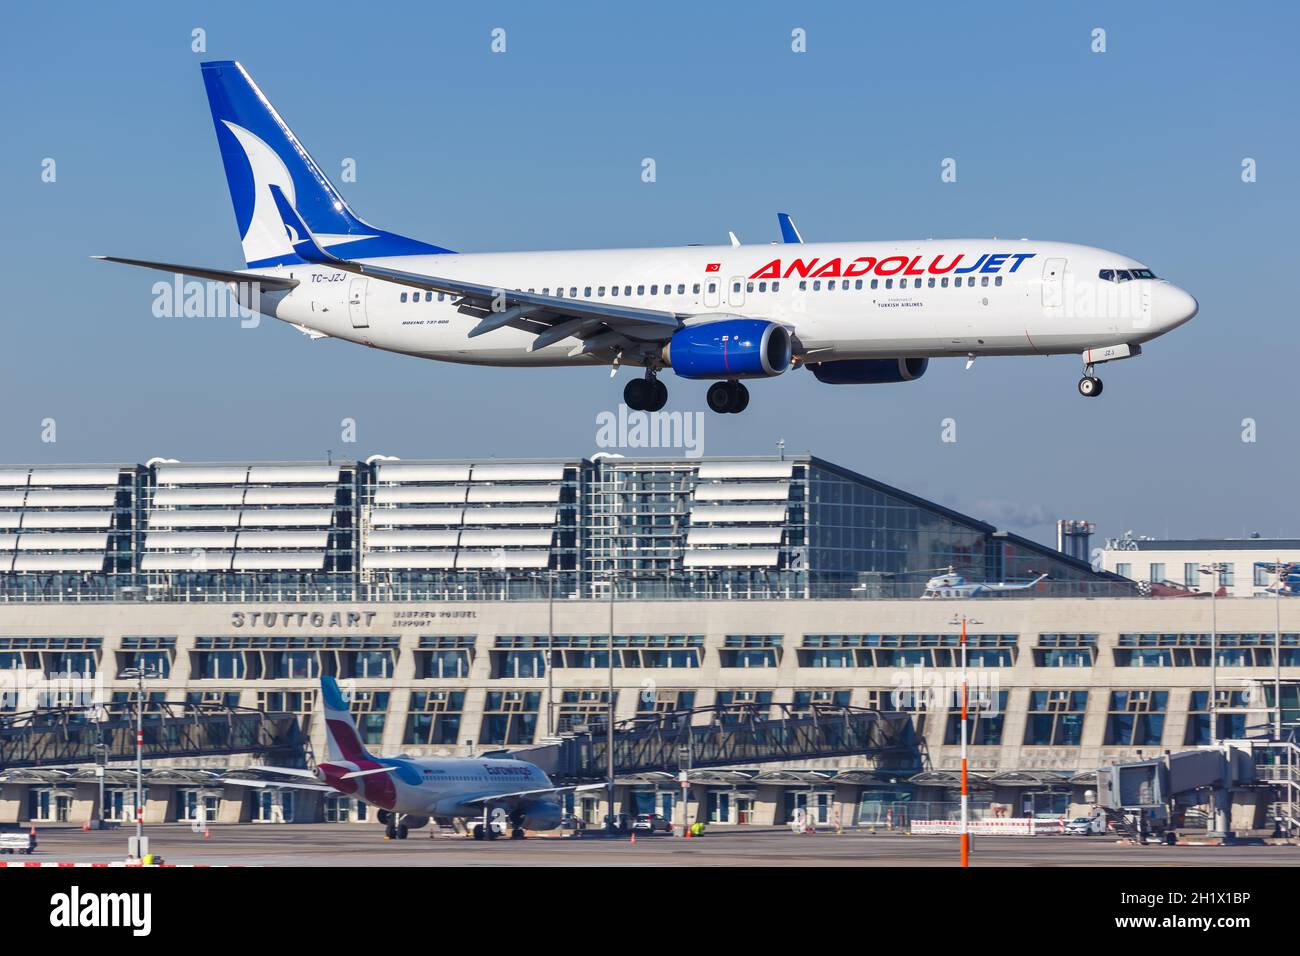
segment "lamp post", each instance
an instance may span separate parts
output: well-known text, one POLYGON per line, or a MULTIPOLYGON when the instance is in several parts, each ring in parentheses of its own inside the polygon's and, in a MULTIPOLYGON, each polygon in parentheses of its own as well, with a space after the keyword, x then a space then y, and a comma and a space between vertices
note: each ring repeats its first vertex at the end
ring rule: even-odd
POLYGON ((961 774, 960 839, 960 866, 964 868, 969 866, 969 797, 968 774, 968 682, 967 659, 967 624, 983 624, 963 614, 954 616, 950 624, 955 625, 960 624, 961 630, 960 646, 962 693, 961 706, 961 731, 960 746, 961 774))
POLYGON ((614 609, 617 581, 617 562, 616 554, 612 554, 609 580, 608 609, 607 676, 607 693, 608 701, 606 735, 607 739, 607 786, 608 820, 607 833, 612 835, 615 821, 614 810, 615 782, 614 738, 615 699, 614 676, 614 609))
POLYGON ((157 671, 148 670, 143 665, 123 670, 119 676, 128 679, 135 679, 137 684, 136 705, 136 770, 135 837, 130 840, 128 855, 141 860, 148 852, 147 840, 143 836, 143 801, 142 766, 143 727, 142 723, 144 704, 144 681, 146 677, 158 677, 157 671))

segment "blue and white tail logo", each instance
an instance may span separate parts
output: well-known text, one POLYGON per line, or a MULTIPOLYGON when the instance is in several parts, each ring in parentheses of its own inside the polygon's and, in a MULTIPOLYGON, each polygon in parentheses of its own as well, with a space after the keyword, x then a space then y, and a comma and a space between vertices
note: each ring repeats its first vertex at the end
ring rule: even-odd
POLYGON ((203 76, 247 265, 257 267, 303 262, 295 253, 270 188, 275 185, 296 210, 319 243, 333 255, 348 259, 450 252, 446 249, 375 228, 355 215, 346 202, 241 65, 233 60, 202 63, 203 76))

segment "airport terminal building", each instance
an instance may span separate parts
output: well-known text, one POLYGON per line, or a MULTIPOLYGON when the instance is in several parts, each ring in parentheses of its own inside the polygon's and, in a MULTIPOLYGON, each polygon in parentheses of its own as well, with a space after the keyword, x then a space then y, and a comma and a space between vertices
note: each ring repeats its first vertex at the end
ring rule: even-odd
MULTIPOLYGON (((872 825, 889 807, 952 800, 958 765, 959 704, 948 694, 960 669, 958 616, 967 616, 970 683, 985 704, 969 725, 976 812, 1058 814, 1085 802, 1098 765, 1251 733, 1280 695, 1283 719, 1295 720, 1300 669, 1300 616, 1290 602, 1248 598, 1181 600, 1146 597, 1130 580, 811 455, 717 459, 596 456, 592 459, 245 463, 0 466, 0 731, 34 710, 82 703, 63 674, 92 678, 106 714, 130 712, 140 668, 151 721, 173 704, 222 706, 296 715, 314 753, 324 753, 316 698, 321 674, 345 680, 361 733, 375 753, 464 754, 541 746, 560 735, 602 732, 611 709, 620 728, 672 712, 719 724, 843 708, 909 713, 917 738, 912 760, 853 757, 689 769, 691 814, 725 825, 782 823, 804 808, 821 824, 872 825), (950 567, 971 582, 1041 582, 1028 591, 987 599, 923 600, 926 580, 950 567)), ((283 821, 358 820, 366 814, 351 798, 228 786, 221 779, 254 757, 197 755, 155 764, 147 775, 146 818, 283 821)), ((92 767, 0 767, 0 823, 78 821, 93 813, 99 782, 92 767)), ((616 802, 626 810, 681 815, 678 765, 617 779, 616 802)), ((134 779, 127 764, 112 764, 104 778, 106 817, 130 818, 134 779)), ((594 822, 604 810, 601 795, 580 797, 573 812, 594 822)))

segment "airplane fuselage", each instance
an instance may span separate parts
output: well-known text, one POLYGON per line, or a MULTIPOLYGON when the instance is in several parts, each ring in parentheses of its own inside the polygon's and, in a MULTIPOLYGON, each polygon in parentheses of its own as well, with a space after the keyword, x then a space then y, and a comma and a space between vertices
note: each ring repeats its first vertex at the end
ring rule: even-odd
MULTIPOLYGON (((1161 278, 1104 279, 1105 270, 1146 271, 1140 262, 1103 249, 1064 243, 978 239, 472 254, 417 255, 363 261, 393 269, 575 299, 689 314, 688 323, 734 314, 784 324, 794 335, 796 361, 988 355, 1045 355, 1141 344, 1183 323, 1196 312, 1193 298, 1161 278)), ((551 366, 604 364, 608 357, 578 353, 578 339, 566 339, 532 351, 534 333, 506 326, 469 339, 478 319, 460 312, 453 297, 319 265, 301 264, 258 271, 299 280, 300 286, 287 293, 263 294, 261 308, 269 315, 336 338, 429 359, 496 366, 551 366)))

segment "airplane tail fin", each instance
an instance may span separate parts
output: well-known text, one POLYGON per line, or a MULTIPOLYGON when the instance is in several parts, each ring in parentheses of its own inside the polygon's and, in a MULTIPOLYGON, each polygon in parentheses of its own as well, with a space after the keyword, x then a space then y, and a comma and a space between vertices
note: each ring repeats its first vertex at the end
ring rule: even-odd
POLYGON ((203 77, 247 265, 251 268, 302 262, 286 232, 270 187, 277 185, 320 243, 340 258, 370 258, 405 255, 445 253, 451 251, 373 227, 356 215, 242 66, 237 61, 212 61, 201 64, 203 77))
POLYGON ((322 705, 324 714, 327 755, 330 761, 360 762, 373 759, 361 739, 350 711, 336 680, 329 676, 321 676, 322 705))

